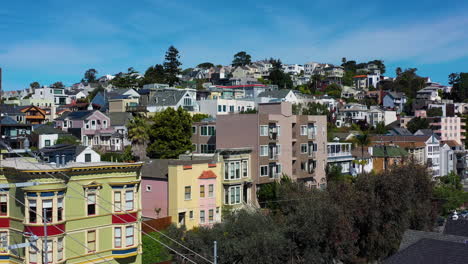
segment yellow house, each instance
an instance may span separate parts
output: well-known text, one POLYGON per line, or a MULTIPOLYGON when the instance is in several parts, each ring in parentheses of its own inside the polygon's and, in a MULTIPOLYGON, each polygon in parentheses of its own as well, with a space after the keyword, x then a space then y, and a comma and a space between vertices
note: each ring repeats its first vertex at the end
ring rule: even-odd
POLYGON ((168 215, 172 217, 172 221, 179 226, 185 225, 188 230, 199 226, 210 226, 214 223, 221 221, 222 193, 223 188, 222 183, 222 169, 221 163, 205 160, 174 160, 169 162, 168 167, 168 215))
POLYGON ((139 104, 139 99, 137 98, 117 98, 115 99, 109 99, 109 112, 126 112, 128 106, 138 106, 139 104))

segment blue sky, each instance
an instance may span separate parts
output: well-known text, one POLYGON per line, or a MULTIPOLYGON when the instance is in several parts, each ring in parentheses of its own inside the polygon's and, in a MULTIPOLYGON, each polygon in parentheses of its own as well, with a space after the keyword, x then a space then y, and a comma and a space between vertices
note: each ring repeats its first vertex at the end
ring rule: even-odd
POLYGON ((76 1, 50 0, 26 1, 5 1, 0 8, 0 65, 3 69, 3 83, 6 90, 25 88, 34 80, 47 85, 59 80, 68 85, 79 81, 87 69, 96 68, 100 75, 118 73, 132 66, 143 73, 149 65, 163 62, 164 53, 171 44, 180 50, 183 68, 192 67, 202 62, 208 61, 218 64, 229 64, 237 51, 245 50, 255 59, 274 57, 281 58, 284 63, 304 63, 310 61, 340 63, 342 57, 362 61, 381 58, 387 65, 388 75, 393 75, 396 67, 416 67, 420 75, 429 76, 435 81, 446 83, 448 74, 468 70, 468 1, 399 1, 342 1, 336 0, 290 1, 265 0, 249 1, 216 1, 142 0, 126 1, 108 0, 90 1, 84 0, 76 1))

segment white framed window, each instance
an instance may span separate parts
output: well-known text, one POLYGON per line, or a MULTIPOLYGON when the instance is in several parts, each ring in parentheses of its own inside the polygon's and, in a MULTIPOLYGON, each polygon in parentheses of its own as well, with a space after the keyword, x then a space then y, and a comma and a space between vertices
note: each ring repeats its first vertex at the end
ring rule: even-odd
POLYGON ((193 135, 197 134, 197 127, 196 126, 192 126, 192 134, 195 134, 193 135))
POLYGON ((205 210, 200 210, 200 223, 203 224, 205 223, 205 210))
POLYGON ((268 126, 264 125, 261 125, 260 128, 260 136, 268 136, 268 126))
POLYGON ((261 145, 260 148, 260 156, 268 156, 268 145, 261 145))
POLYGON ((96 129, 96 120, 91 120, 91 127, 92 129, 96 129))
POLYGON ((87 253, 96 252, 96 230, 88 230, 87 233, 87 253))
POLYGON ((57 200, 57 221, 62 221, 63 219, 63 197, 59 197, 57 200))
POLYGON ((45 215, 43 216, 47 222, 48 223, 54 222, 53 221, 53 200, 51 199, 45 199, 47 200, 42 200, 42 204, 43 212, 45 209, 45 215))
MULTIPOLYGON (((51 240, 47 240, 47 251, 48 263, 53 263, 53 241, 51 240)), ((45 262, 44 260, 43 263, 45 262)))
POLYGON ((114 230, 114 248, 121 248, 122 246, 122 228, 120 227, 115 227, 114 230))
POLYGON ((280 155, 281 153, 281 146, 282 145, 278 144, 276 146, 276 151, 277 155, 280 155))
POLYGON ((115 212, 119 212, 122 211, 122 195, 120 191, 114 191, 114 210, 115 212))
POLYGON ((242 160, 242 176, 244 177, 248 177, 248 160, 242 160))
POLYGON ((38 263, 37 252, 33 247, 29 247, 29 263, 38 263))
POLYGON ((134 226, 126 226, 125 230, 126 234, 126 247, 133 246, 134 242, 134 226))
POLYGON ((1 193, 0 196, 0 215, 7 215, 8 213, 8 194, 4 193, 1 193))
POLYGON ((97 207, 96 192, 96 188, 91 188, 87 190, 87 215, 89 216, 98 214, 97 213, 97 207))
POLYGON ((281 126, 277 125, 276 127, 277 131, 277 136, 280 136, 281 134, 281 126))
POLYGON ((260 166, 260 176, 268 176, 268 166, 266 165, 262 165, 264 166, 260 166))
POLYGON ((303 154, 308 152, 308 144, 304 144, 304 143, 300 145, 301 153, 303 153, 303 154))
POLYGON ((239 185, 235 186, 232 186, 225 189, 225 204, 232 205, 241 203, 241 186, 239 185))
POLYGON ((149 185, 146 185, 146 192, 151 192, 151 187, 153 186, 149 185))
POLYGON ((213 196, 214 198, 214 184, 209 184, 208 187, 209 187, 208 190, 208 197, 212 198, 213 196))
POLYGON ((130 211, 134 210, 134 194, 133 190, 127 190, 125 193, 125 203, 126 211, 130 211))
POLYGON ((191 200, 191 186, 185 186, 184 191, 184 196, 185 200, 191 200))
POLYGON ((208 218, 209 223, 212 223, 214 220, 214 209, 209 209, 209 220, 208 218))
MULTIPOLYGON (((8 235, 8 231, 1 231, 0 234, 0 246, 1 244, 3 248, 3 245, 9 245, 8 235)), ((8 251, 5 247, 4 250, 0 250, 0 253, 7 253, 8 251)))
POLYGON ((300 135, 305 136, 307 135, 307 125, 301 125, 300 128, 300 135))
POLYGON ((103 127, 106 128, 107 128, 107 120, 103 120, 103 127))
POLYGON ((63 237, 59 237, 57 240, 57 258, 59 261, 63 259, 64 257, 63 251, 64 247, 63 241, 63 237))

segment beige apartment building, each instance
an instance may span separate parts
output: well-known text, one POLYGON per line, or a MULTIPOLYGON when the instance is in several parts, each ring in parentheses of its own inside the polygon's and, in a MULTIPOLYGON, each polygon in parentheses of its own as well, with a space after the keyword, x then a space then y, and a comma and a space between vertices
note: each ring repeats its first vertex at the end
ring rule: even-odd
POLYGON ((252 148, 251 159, 253 187, 255 192, 258 185, 272 182, 285 174, 295 180, 303 182, 312 187, 326 187, 325 169, 327 160, 327 125, 326 116, 292 115, 292 104, 287 102, 259 104, 257 113, 249 114, 242 114, 218 115, 216 122, 216 149, 241 148, 252 148))

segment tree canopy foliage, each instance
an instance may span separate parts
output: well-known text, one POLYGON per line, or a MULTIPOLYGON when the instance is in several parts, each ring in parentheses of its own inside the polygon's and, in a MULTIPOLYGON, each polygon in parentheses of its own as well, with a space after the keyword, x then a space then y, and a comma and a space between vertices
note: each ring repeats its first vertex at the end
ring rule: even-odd
POLYGON ((152 124, 149 130, 149 141, 150 143, 147 149, 148 155, 151 158, 165 159, 170 158, 178 158, 179 155, 192 150, 192 145, 191 140, 192 132, 191 127, 192 123, 192 119, 189 113, 180 107, 176 110, 169 108, 161 112, 156 113, 151 119, 152 124))
POLYGON ((39 88, 40 88, 40 86, 39 82, 35 81, 36 82, 32 82, 30 85, 30 87, 34 89, 39 88))
POLYGON ((171 45, 168 49, 165 56, 165 60, 163 64, 164 71, 166 76, 166 82, 171 86, 175 85, 174 84, 179 82, 179 78, 177 76, 180 74, 181 70, 180 66, 183 64, 179 61, 180 57, 179 52, 175 47, 171 45))
MULTIPOLYGON (((260 187, 265 190, 267 212, 244 210, 236 211, 226 216, 224 221, 215 225, 211 228, 200 227, 186 232, 173 227, 168 230, 169 235, 184 241, 186 246, 205 256, 211 256, 213 241, 218 241, 218 263, 368 263, 381 260, 397 250, 404 231, 408 228, 428 231, 433 226, 435 215, 431 201, 433 186, 430 176, 424 167, 414 164, 408 164, 376 175, 361 175, 356 178, 354 183, 347 181, 331 182, 325 190, 311 189, 300 183, 286 180, 260 187)), ((183 252, 183 247, 174 246, 183 252)), ((202 260, 194 256, 193 261, 202 260)))
POLYGON ((214 65, 214 64, 210 62, 203 62, 205 63, 201 63, 197 65, 197 68, 205 69, 209 69, 215 66, 214 65))
POLYGON ((458 100, 456 101, 462 102, 466 101, 468 98, 468 73, 462 73, 464 72, 460 73, 453 73, 449 75, 449 84, 453 86, 452 93, 452 95, 453 99, 458 100))
POLYGON ((58 81, 50 85, 52 88, 63 88, 66 86, 60 81, 58 81))
POLYGON ((412 119, 406 125, 408 130, 412 133, 414 133, 420 129, 427 129, 431 126, 430 125, 429 121, 425 118, 420 117, 416 117, 412 119))
POLYGON ((270 72, 268 78, 271 84, 277 85, 281 89, 292 89, 293 87, 293 82, 289 74, 284 73, 282 69, 282 63, 280 59, 272 59, 274 58, 270 59, 270 63, 274 66, 273 67, 270 72))
POLYGON ((236 67, 239 66, 243 66, 251 64, 251 55, 247 54, 245 51, 242 51, 235 54, 232 62, 232 66, 236 67))
POLYGON ((97 79, 96 76, 98 72, 97 70, 92 68, 93 69, 88 69, 84 74, 83 82, 84 81, 88 83, 92 83, 96 82, 97 79))
POLYGON ((115 78, 111 80, 111 84, 119 88, 134 88, 139 87, 139 82, 140 76, 138 72, 132 67, 127 68, 127 73, 119 72, 121 73, 116 74, 115 78))

